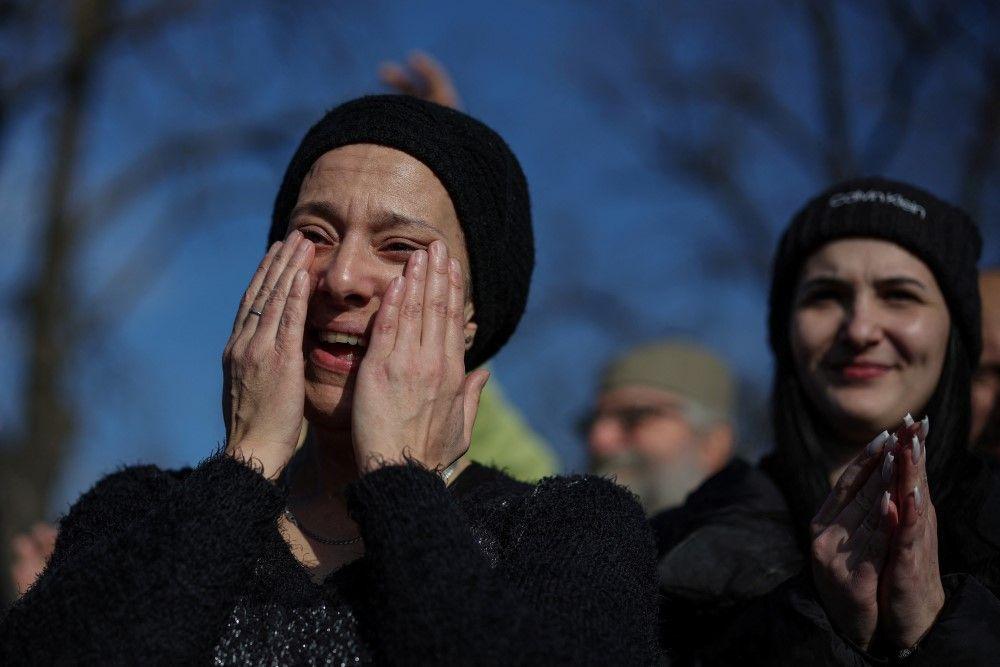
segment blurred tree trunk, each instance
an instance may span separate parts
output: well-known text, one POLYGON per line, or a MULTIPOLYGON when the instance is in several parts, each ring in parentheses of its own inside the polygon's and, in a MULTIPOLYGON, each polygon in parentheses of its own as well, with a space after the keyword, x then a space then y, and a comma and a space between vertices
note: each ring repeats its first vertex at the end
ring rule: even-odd
POLYGON ((58 78, 57 101, 45 181, 40 199, 44 206, 38 260, 30 263, 37 271, 26 293, 26 338, 29 350, 23 393, 25 425, 14 441, 5 443, 0 471, 0 538, 2 542, 3 599, 14 598, 8 575, 10 537, 44 517, 54 486, 76 426, 76 406, 67 394, 67 379, 72 376, 76 291, 71 272, 77 257, 79 227, 70 206, 86 111, 95 65, 107 37, 106 27, 114 9, 110 0, 81 0, 66 6, 72 42, 58 78))

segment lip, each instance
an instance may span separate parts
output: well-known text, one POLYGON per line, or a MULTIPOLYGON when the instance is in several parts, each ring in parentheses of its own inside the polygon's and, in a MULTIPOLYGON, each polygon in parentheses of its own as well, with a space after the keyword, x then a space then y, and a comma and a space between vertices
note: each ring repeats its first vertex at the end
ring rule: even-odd
POLYGON ((876 362, 860 360, 855 360, 844 363, 830 365, 830 367, 841 379, 852 382, 863 382, 877 379, 882 377, 892 370, 893 366, 876 362))
POLYGON ((360 364, 364 356, 364 348, 342 344, 337 344, 345 352, 353 348, 349 353, 334 354, 326 347, 319 342, 319 333, 338 333, 357 337, 363 339, 366 345, 368 340, 367 331, 367 326, 354 322, 330 322, 322 326, 317 326, 311 323, 304 335, 306 357, 312 364, 321 369, 338 374, 345 375, 352 373, 360 364))

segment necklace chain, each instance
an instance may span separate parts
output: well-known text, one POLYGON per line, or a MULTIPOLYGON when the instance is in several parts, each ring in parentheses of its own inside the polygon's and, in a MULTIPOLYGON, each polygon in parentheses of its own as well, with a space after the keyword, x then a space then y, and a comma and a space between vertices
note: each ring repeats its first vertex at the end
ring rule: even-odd
MULTIPOLYGON (((283 513, 285 517, 291 524, 296 526, 303 534, 312 539, 323 544, 334 546, 347 546, 358 543, 362 538, 360 534, 352 538, 330 538, 322 536, 310 530, 296 517, 291 508, 286 505, 283 513)), ((439 476, 447 483, 450 478, 454 473, 457 466, 457 460, 439 472, 439 476)))
POLYGON ((286 506, 284 513, 285 518, 292 524, 296 526, 303 534, 312 539, 323 544, 334 546, 346 546, 358 543, 362 538, 360 534, 352 538, 328 538, 317 534, 307 528, 294 514, 290 508, 286 506))

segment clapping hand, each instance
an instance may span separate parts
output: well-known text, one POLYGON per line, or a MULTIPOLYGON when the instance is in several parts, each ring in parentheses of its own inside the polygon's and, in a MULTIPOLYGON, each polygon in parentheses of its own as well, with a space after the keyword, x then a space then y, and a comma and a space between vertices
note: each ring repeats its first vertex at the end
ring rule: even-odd
POLYGON ((811 523, 813 578, 826 611, 840 633, 864 649, 869 647, 878 631, 884 643, 897 648, 912 647, 929 630, 945 601, 938 564, 936 518, 927 483, 925 446, 930 424, 926 418, 917 424, 908 416, 893 434, 883 431, 859 453, 846 469, 811 523))

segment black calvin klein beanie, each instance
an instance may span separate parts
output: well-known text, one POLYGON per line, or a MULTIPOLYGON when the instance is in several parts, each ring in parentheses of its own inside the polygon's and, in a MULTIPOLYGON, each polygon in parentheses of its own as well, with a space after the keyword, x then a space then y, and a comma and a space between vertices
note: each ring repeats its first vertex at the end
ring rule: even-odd
POLYGON ((863 237, 887 240, 904 248, 919 258, 930 268, 946 300, 952 320, 960 333, 971 364, 977 365, 981 351, 980 304, 977 264, 983 243, 978 228, 965 212, 914 186, 877 177, 869 177, 851 180, 835 185, 811 200, 794 217, 781 238, 773 263, 769 310, 769 340, 779 367, 791 368, 789 325, 794 294, 800 271, 807 258, 821 246, 834 240, 851 237, 863 237))
POLYGON ((465 355, 468 370, 480 365, 494 355, 512 335, 525 309, 534 262, 534 246, 528 187, 519 162, 502 138, 486 125, 459 111, 410 96, 398 95, 375 95, 355 99, 332 109, 308 131, 292 158, 276 198, 268 240, 269 244, 284 238, 289 219, 298 197, 301 184, 314 162, 329 150, 351 144, 374 144, 393 148, 411 155, 431 169, 449 193, 463 231, 470 262, 470 274, 477 332, 472 346, 465 355))

